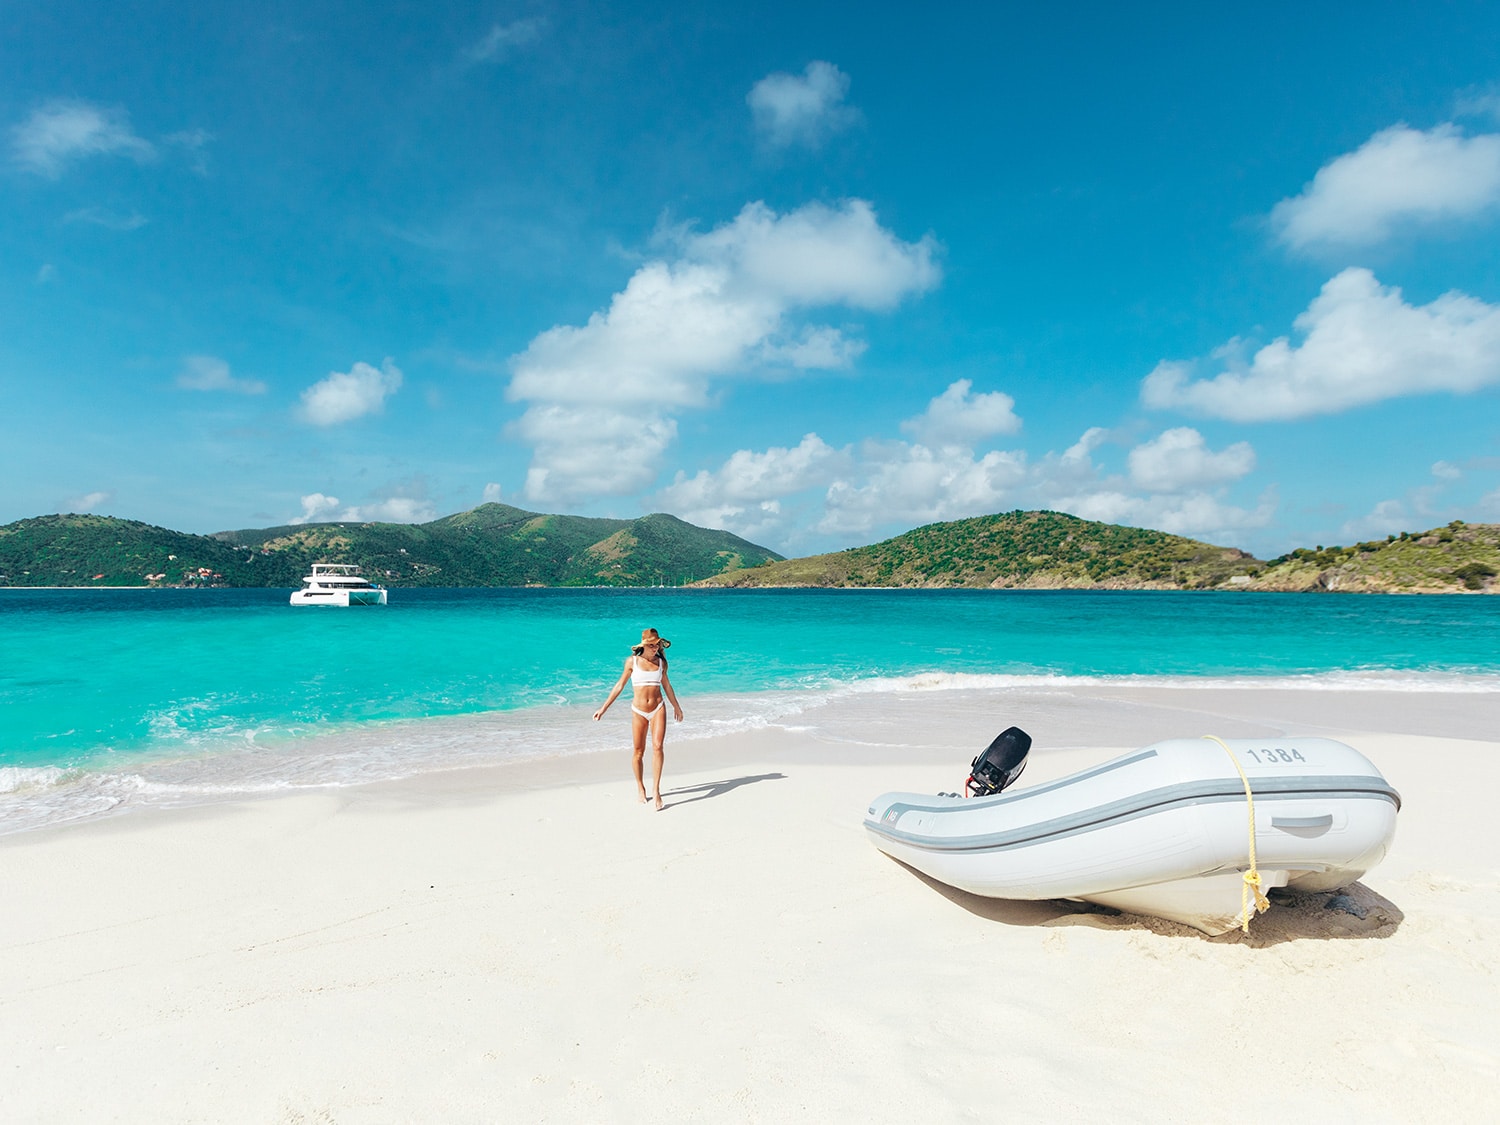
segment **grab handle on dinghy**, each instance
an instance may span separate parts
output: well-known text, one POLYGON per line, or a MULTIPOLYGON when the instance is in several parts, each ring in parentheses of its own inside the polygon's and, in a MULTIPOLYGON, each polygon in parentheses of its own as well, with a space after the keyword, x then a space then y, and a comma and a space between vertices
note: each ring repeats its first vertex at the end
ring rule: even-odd
POLYGON ((1280 829, 1309 831, 1314 830, 1325 830, 1332 827, 1333 821, 1333 814, 1329 813, 1319 816, 1287 817, 1279 817, 1273 816, 1271 823, 1272 827, 1280 829))

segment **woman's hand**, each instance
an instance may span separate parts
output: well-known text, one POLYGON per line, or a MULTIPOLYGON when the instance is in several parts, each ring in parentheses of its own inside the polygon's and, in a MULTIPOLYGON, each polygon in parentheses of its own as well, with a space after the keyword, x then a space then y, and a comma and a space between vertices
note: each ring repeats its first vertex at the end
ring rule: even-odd
POLYGON ((602 707, 593 713, 592 717, 594 721, 599 721, 607 708, 602 707))
POLYGON ((674 706, 674 717, 677 722, 682 722, 684 717, 681 708, 674 706))

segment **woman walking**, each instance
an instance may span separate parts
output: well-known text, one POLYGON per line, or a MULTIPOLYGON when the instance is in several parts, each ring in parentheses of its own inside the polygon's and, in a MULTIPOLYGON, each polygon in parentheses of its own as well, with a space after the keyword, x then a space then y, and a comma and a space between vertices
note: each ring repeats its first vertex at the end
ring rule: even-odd
POLYGON ((592 715, 595 722, 601 718, 629 682, 633 690, 632 713, 633 768, 641 804, 653 799, 657 811, 662 810, 661 779, 664 762, 664 744, 667 701, 671 703, 675 720, 681 723, 683 714, 669 680, 665 650, 672 642, 660 637, 654 627, 642 630, 641 642, 633 647, 631 656, 626 659, 623 672, 604 704, 592 715), (644 755, 648 732, 652 741, 654 798, 648 794, 644 780, 644 755))

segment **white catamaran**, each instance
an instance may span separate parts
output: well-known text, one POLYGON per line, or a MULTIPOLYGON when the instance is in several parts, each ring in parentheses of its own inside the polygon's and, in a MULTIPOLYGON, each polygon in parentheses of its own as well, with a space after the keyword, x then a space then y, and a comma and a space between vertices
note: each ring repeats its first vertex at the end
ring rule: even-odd
POLYGON ((291 593, 290 604, 294 606, 317 605, 346 606, 387 604, 387 589, 372 583, 360 575, 360 569, 357 565, 314 563, 311 574, 303 579, 302 588, 291 593))

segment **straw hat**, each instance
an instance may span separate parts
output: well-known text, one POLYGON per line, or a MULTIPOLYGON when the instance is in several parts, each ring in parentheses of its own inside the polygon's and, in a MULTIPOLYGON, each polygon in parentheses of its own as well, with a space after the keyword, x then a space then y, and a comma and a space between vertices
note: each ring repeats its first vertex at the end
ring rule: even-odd
POLYGON ((647 628, 642 630, 641 640, 633 645, 633 651, 640 652, 647 643, 659 644, 659 651, 664 651, 672 645, 670 641, 660 636, 655 628, 647 628))

